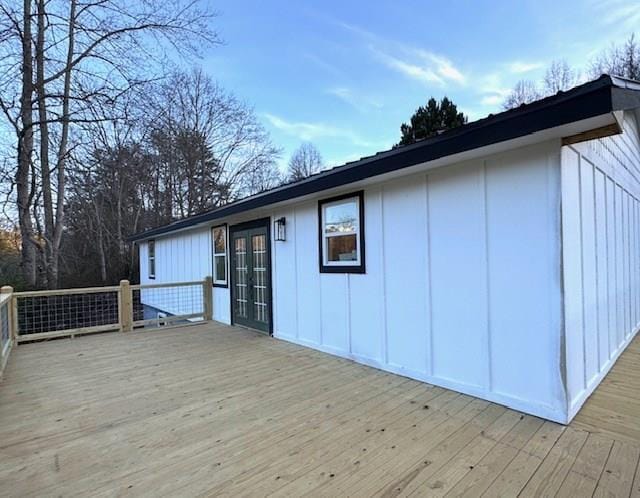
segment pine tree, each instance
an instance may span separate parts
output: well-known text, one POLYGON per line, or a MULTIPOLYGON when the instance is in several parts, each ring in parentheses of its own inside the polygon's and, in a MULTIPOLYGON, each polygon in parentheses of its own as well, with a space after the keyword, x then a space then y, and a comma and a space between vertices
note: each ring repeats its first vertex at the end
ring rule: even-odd
POLYGON ((450 129, 463 125, 467 122, 467 118, 462 112, 458 112, 457 107, 454 103, 445 96, 439 103, 431 96, 426 106, 420 106, 413 115, 410 120, 410 124, 403 123, 401 126, 401 132, 402 136, 398 145, 407 145, 423 139, 435 136, 444 131, 450 129))

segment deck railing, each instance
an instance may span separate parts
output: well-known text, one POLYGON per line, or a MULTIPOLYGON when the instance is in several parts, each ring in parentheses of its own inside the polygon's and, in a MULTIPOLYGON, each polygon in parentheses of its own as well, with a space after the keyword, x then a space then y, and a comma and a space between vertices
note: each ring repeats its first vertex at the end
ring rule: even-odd
POLYGON ((14 292, 11 287, 3 287, 0 299, 0 322, 2 362, 3 368, 11 347, 17 343, 111 331, 129 332, 137 328, 152 326, 186 325, 201 320, 212 320, 213 311, 211 276, 199 281, 134 285, 125 279, 117 286, 18 292, 14 292))
POLYGON ((2 376, 12 347, 14 342, 14 338, 12 334, 13 313, 12 304, 12 291, 11 287, 2 287, 0 290, 0 377, 2 376))

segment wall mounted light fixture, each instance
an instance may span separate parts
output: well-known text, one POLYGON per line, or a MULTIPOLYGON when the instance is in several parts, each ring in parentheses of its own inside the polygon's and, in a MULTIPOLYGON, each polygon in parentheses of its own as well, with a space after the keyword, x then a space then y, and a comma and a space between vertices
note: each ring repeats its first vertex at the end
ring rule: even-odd
POLYGON ((275 220, 274 224, 275 238, 276 241, 286 241, 286 217, 282 217, 275 220))

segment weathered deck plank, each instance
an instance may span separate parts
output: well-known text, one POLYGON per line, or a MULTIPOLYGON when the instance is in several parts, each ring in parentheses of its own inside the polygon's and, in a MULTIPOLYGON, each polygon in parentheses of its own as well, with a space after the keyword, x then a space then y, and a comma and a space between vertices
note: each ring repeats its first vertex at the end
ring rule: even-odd
POLYGON ((639 462, 640 458, 640 342, 637 338, 570 427, 566 428, 483 401, 380 371, 240 329, 214 324, 125 334, 113 333, 18 346, 11 357, 0 391, 0 494, 14 496, 69 495, 198 495, 427 496, 460 495, 513 496, 557 493, 575 496, 640 494, 639 462))

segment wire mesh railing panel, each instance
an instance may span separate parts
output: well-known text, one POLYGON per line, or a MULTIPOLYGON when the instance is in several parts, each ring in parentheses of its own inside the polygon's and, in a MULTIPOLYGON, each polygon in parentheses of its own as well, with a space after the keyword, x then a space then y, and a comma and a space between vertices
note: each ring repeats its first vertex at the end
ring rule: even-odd
POLYGON ((173 325, 202 318, 204 314, 204 307, 203 284, 197 283, 186 285, 173 285, 161 286, 155 285, 147 287, 143 286, 133 289, 133 320, 135 325, 151 325, 158 326, 169 324, 173 325))
POLYGON ((26 296, 17 296, 17 306, 18 328, 20 335, 25 335, 113 325, 116 329, 119 323, 118 302, 118 291, 112 291, 102 292, 65 294, 26 296))

